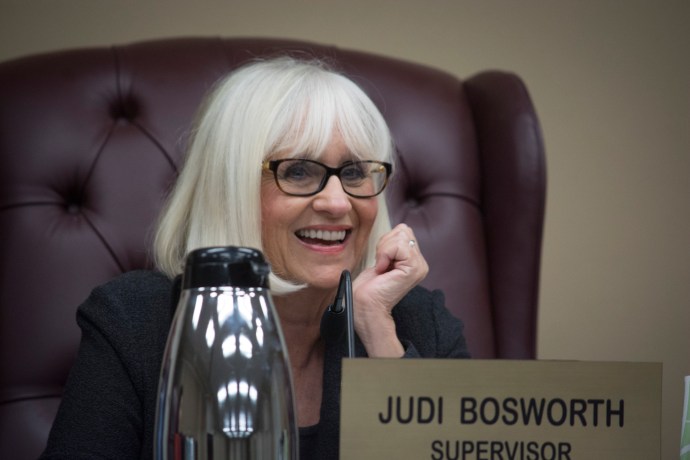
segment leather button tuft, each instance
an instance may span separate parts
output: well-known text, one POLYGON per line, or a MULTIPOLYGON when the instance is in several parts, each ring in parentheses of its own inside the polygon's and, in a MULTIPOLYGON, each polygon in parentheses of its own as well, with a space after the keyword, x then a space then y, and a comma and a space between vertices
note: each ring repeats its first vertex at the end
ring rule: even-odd
POLYGON ((74 203, 69 203, 71 204, 68 204, 66 209, 67 213, 72 214, 78 214, 81 212, 81 208, 78 204, 74 203))
POLYGON ((139 104, 135 98, 130 96, 123 99, 114 101, 110 107, 110 116, 116 120, 133 120, 140 114, 140 108, 139 104))

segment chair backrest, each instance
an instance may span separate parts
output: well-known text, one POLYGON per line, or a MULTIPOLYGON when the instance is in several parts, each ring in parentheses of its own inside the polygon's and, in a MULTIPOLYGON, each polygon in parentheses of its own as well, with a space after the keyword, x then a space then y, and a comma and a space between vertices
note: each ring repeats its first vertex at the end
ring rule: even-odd
POLYGON ((424 286, 445 290, 447 307, 463 320, 471 354, 478 358, 534 358, 540 257, 545 197, 544 151, 538 120, 521 78, 507 72, 485 71, 463 81, 433 68, 372 54, 303 42, 267 39, 180 38, 151 41, 122 46, 69 50, 0 62, 0 451, 14 458, 33 458, 42 450, 80 339, 73 313, 92 288, 127 270, 151 266, 148 255, 152 226, 165 195, 178 172, 190 123, 204 93, 225 73, 252 58, 287 51, 325 57, 334 62, 370 95, 388 122, 398 148, 397 171, 387 193, 393 223, 404 221, 413 227, 431 269, 424 286))

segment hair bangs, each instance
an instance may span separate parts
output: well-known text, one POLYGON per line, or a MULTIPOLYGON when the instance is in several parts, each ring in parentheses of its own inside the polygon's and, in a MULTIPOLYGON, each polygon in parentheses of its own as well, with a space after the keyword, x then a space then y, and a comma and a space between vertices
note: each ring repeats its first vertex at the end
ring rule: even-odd
POLYGON ((392 153, 390 136, 386 123, 374 105, 359 88, 346 78, 336 74, 321 74, 311 75, 284 98, 277 114, 271 135, 271 147, 267 153, 267 158, 280 153, 281 157, 316 159, 321 156, 333 139, 336 132, 341 135, 353 158, 361 160, 370 160, 391 161, 392 153))
POLYGON ((392 140, 386 123, 378 110, 371 100, 351 81, 339 75, 333 75, 342 82, 338 88, 342 94, 333 96, 338 100, 336 119, 337 128, 345 143, 356 158, 364 160, 392 161, 392 140))

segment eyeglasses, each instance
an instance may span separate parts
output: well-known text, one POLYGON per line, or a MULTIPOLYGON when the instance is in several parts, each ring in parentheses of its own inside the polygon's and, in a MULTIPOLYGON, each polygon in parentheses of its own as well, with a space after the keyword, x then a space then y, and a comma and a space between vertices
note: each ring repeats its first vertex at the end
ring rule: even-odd
POLYGON ((332 168, 316 161, 305 159, 283 159, 279 160, 266 161, 261 165, 264 171, 272 170, 277 187, 284 193, 294 196, 312 196, 322 191, 332 175, 338 177, 346 194, 357 198, 368 198, 380 194, 385 188, 392 170, 392 164, 378 161, 355 161, 349 162, 337 168, 332 168))

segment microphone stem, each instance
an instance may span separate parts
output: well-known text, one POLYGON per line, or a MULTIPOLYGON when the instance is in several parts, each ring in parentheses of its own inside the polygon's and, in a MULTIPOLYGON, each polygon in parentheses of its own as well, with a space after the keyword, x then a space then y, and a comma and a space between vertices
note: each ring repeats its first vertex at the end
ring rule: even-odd
POLYGON ((349 358, 355 358, 354 322, 353 300, 351 276, 349 270, 344 270, 341 277, 342 282, 344 278, 345 290, 345 306, 347 318, 347 331, 348 353, 349 358))

